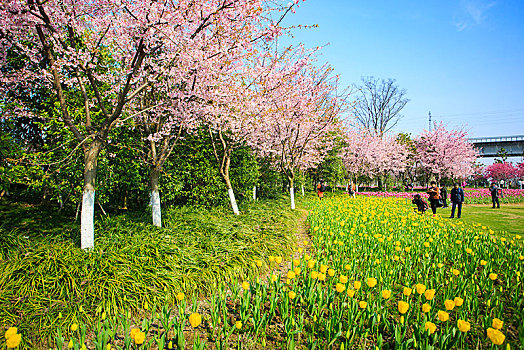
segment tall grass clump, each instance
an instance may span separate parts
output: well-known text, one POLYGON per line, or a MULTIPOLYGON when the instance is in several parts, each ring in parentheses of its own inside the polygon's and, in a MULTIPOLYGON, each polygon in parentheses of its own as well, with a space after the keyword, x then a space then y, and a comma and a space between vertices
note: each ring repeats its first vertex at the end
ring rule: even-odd
POLYGON ((168 210, 164 215, 164 228, 157 228, 148 223, 149 215, 128 214, 108 217, 97 221, 95 248, 87 252, 78 248, 77 237, 70 237, 66 234, 56 236, 30 235, 0 228, 0 328, 16 325, 23 333, 34 335, 34 339, 42 340, 59 327, 76 322, 91 323, 101 314, 131 313, 136 314, 147 312, 153 305, 166 303, 174 305, 177 293, 182 292, 190 296, 206 296, 219 285, 234 278, 251 278, 267 269, 267 264, 256 266, 255 261, 269 255, 284 255, 289 253, 295 242, 294 233, 301 213, 287 209, 287 202, 282 199, 246 204, 241 216, 230 215, 228 208, 218 208, 207 210, 186 207, 168 210))

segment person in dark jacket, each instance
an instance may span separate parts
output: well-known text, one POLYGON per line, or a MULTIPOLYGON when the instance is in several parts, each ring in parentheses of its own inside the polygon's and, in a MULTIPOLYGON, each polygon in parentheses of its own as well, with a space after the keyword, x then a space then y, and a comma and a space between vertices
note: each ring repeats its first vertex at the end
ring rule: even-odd
POLYGON ((430 182, 431 186, 427 192, 429 195, 430 204, 432 211, 433 214, 436 214, 436 210, 440 196, 439 189, 437 186, 435 181, 430 182))
POLYGON ((462 204, 464 201, 464 192, 462 188, 460 188, 459 184, 455 182, 453 190, 451 190, 450 199, 452 203, 452 209, 450 218, 454 218, 455 211, 456 207, 458 207, 457 218, 461 218, 461 212, 462 204))
POLYGON ((442 198, 443 204, 443 208, 447 208, 448 207, 447 202, 447 190, 445 186, 441 186, 443 187, 440 190, 441 200, 442 198))
POLYGON ((421 197, 420 194, 416 194, 413 199, 412 202, 413 204, 417 205, 417 211, 423 214, 428 208, 428 205, 424 198, 421 197))
POLYGON ((499 192, 501 196, 502 194, 502 189, 499 187, 494 183, 492 183, 490 188, 489 189, 492 199, 492 204, 493 204, 492 208, 496 208, 494 207, 500 208, 499 197, 499 192))

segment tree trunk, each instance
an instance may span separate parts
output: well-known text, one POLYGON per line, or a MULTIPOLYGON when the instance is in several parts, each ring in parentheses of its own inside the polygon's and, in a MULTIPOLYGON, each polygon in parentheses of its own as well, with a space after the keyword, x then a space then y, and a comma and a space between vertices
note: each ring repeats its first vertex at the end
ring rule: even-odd
POLYGON ((301 186, 302 196, 305 196, 305 191, 303 183, 301 186))
POLYGON ((102 147, 102 143, 96 138, 84 152, 84 185, 82 202, 81 223, 81 248, 85 250, 90 249, 94 247, 94 217, 95 195, 95 185, 97 170, 97 158, 102 147))
POLYGON ((158 182, 160 173, 160 169, 154 166, 151 170, 150 178, 151 192, 151 201, 152 215, 153 225, 158 227, 162 227, 161 220, 161 204, 160 199, 158 182))
POLYGON ((227 189, 233 211, 235 215, 240 215, 239 211, 235 197, 234 191, 233 191, 229 176, 229 157, 227 162, 226 160, 226 165, 224 169, 225 170, 221 172, 221 174, 226 184, 227 189))
POLYGON ((257 189, 255 185, 253 188, 253 201, 256 201, 256 193, 257 189))
POLYGON ((291 205, 291 209, 295 210, 295 206, 294 189, 294 181, 293 177, 289 176, 288 176, 290 187, 289 189, 290 193, 291 205))

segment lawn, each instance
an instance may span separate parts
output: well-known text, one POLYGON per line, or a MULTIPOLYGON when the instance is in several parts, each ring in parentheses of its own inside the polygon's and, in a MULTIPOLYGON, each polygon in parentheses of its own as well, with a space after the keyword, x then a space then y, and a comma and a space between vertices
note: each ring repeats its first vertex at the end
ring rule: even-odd
MULTIPOLYGON (((509 204, 503 205, 498 209, 494 209, 489 205, 479 205, 473 204, 471 205, 464 205, 463 207, 461 220, 467 223, 479 223, 493 230, 497 234, 509 237, 516 235, 520 235, 524 234, 524 204, 509 204)), ((444 209, 440 208, 436 212, 445 218, 450 218, 451 207, 444 209)))

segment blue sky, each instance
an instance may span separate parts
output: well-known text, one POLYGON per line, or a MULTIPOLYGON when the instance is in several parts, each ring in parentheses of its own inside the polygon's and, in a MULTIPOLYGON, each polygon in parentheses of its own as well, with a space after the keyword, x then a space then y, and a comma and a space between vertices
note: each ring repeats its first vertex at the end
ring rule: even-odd
POLYGON ((301 3, 296 13, 285 20, 284 25, 318 24, 319 28, 294 30, 294 43, 302 42, 308 47, 327 46, 321 50, 320 62, 328 62, 340 76, 344 86, 359 83, 362 76, 397 79, 398 86, 407 90, 407 96, 410 100, 402 112, 404 116, 395 129, 416 135, 428 126, 428 112, 431 111, 434 120, 442 121, 450 127, 464 126, 473 137, 524 135, 524 0, 487 1, 479 0, 428 1, 406 0, 307 0, 301 3))

